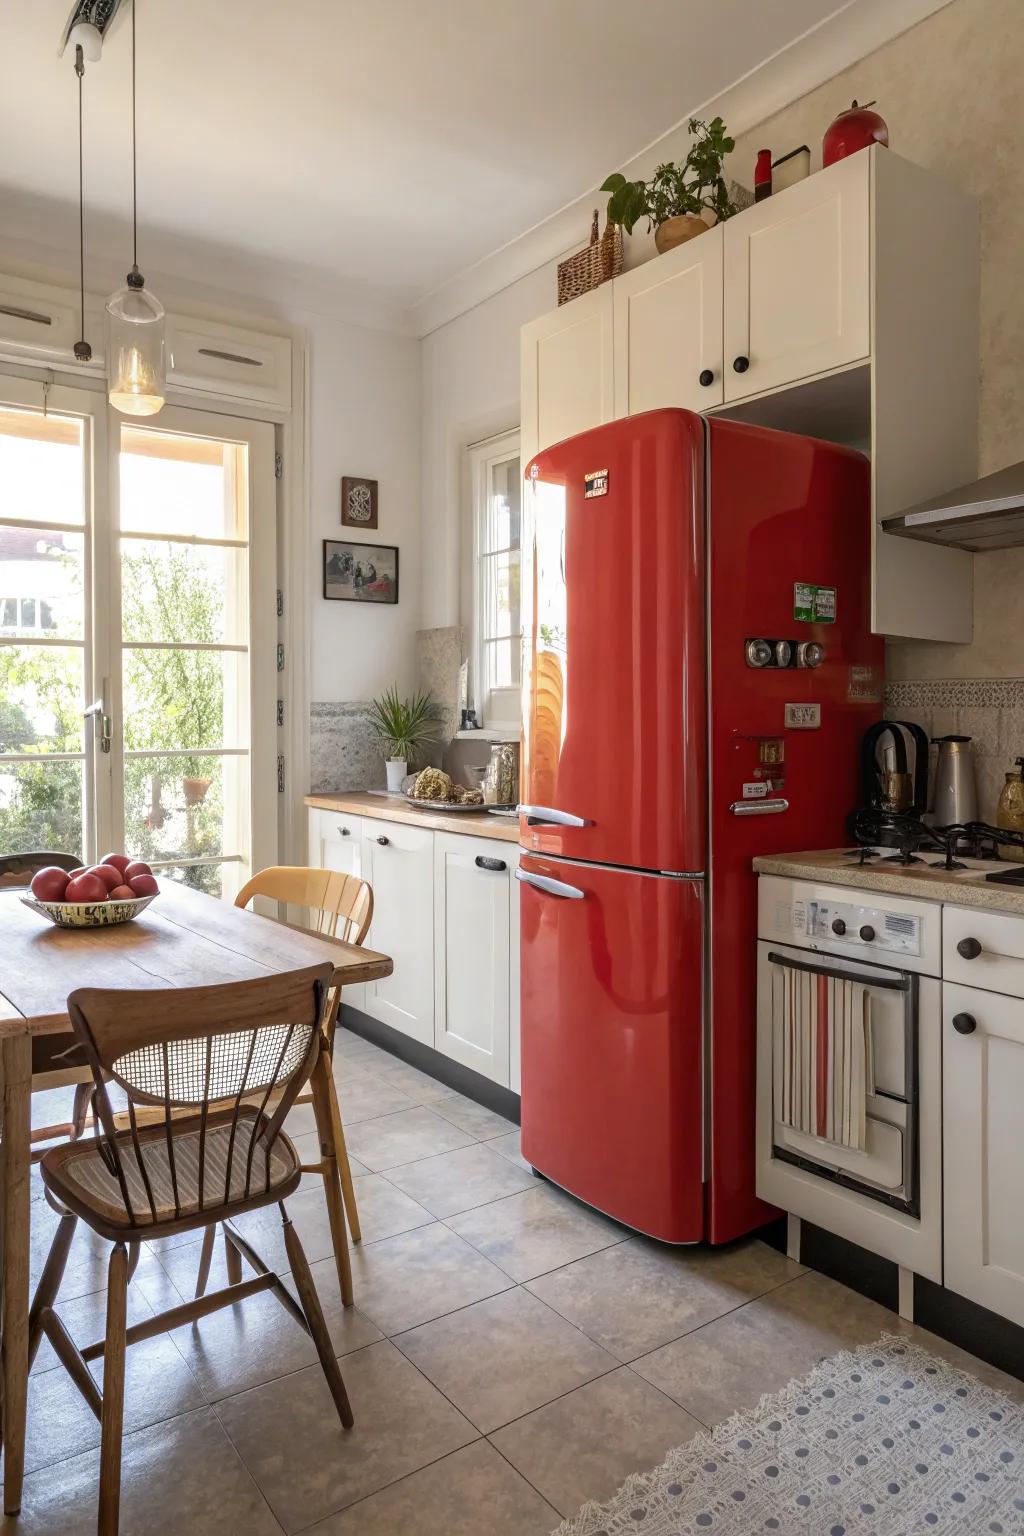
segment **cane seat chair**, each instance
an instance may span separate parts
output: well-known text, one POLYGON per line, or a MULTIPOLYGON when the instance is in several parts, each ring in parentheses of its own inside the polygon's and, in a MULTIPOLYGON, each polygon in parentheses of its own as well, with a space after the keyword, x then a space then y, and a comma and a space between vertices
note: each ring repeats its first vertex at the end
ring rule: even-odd
MULTIPOLYGON (((76 1137, 83 1134, 87 1120, 90 1072, 86 1069, 69 1065, 61 1058, 73 1043, 72 1034, 34 1036, 32 1042, 32 1091, 39 1092, 70 1086, 76 1087, 71 1121, 38 1127, 32 1131, 33 1161, 38 1161, 43 1154, 38 1144, 51 1142, 60 1137, 76 1137)), ((34 875, 43 868, 53 866, 69 872, 83 866, 79 856, 57 851, 34 850, 0 856, 0 891, 28 887, 34 875)))
MULTIPOLYGON (((363 943, 373 915, 373 892, 368 882, 341 872, 294 866, 271 866, 252 876, 236 897, 235 906, 245 907, 257 896, 306 910, 311 931, 357 945, 363 943)), ((355 1245, 362 1241, 358 1211, 331 1057, 340 1002, 340 988, 333 988, 323 1027, 324 1069, 322 1079, 323 1093, 318 1107, 316 1092, 300 1094, 297 1104, 314 1103, 321 1154, 319 1163, 303 1165, 303 1171, 323 1176, 343 1304, 352 1305, 353 1289, 345 1220, 355 1245)), ((208 1234, 201 1262, 200 1279, 204 1285, 212 1255, 213 1237, 208 1234)))
POLYGON ((332 965, 326 964, 266 978, 199 988, 133 991, 79 989, 67 1001, 74 1032, 92 1074, 98 1135, 46 1150, 40 1163, 45 1192, 62 1215, 31 1306, 29 1332, 30 1363, 44 1334, 102 1424, 98 1536, 117 1536, 126 1347, 269 1288, 312 1338, 343 1426, 352 1427, 352 1413, 306 1258, 284 1203, 302 1179, 300 1159, 282 1124, 321 1058, 332 965), (128 1327, 126 1319, 127 1289, 143 1241, 201 1229, 213 1231, 221 1223, 230 1255, 227 1286, 128 1327), (79 1350, 54 1309, 77 1221, 114 1244, 109 1261, 106 1338, 79 1350), (286 1251, 299 1303, 233 1225, 234 1216, 276 1203, 280 1206, 286 1251), (128 1111, 115 1116, 108 1093, 110 1082, 124 1091, 128 1111), (88 1361, 104 1357, 102 1394, 88 1368, 88 1361), (251 1278, 242 1280, 241 1258, 254 1270, 251 1278))

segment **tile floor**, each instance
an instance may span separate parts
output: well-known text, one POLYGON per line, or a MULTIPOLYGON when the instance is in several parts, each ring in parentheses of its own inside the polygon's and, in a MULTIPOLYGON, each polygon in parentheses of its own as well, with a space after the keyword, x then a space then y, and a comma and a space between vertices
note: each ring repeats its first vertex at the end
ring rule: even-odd
MULTIPOLYGON (((355 1410, 356 1428, 342 1433, 309 1341, 269 1294, 149 1341, 128 1352, 122 1536, 386 1536, 546 1536, 587 1498, 608 1499, 629 1473, 656 1465, 668 1450, 809 1369, 818 1359, 902 1325, 894 1315, 752 1239, 723 1250, 669 1250, 638 1238, 533 1177, 521 1158, 516 1128, 350 1033, 340 1033, 336 1066, 365 1239, 353 1256, 357 1306, 341 1308, 320 1181, 309 1177, 289 1206, 310 1260, 355 1410)), ((99 1426, 45 1344, 31 1378, 28 1471, 22 1517, 0 1529, 25 1536, 87 1536, 95 1527, 99 1426)), ((193 1294, 199 1243, 190 1236, 148 1247, 131 1288, 131 1317, 146 1316, 193 1294)), ((58 1310, 80 1343, 103 1331, 106 1246, 79 1229, 58 1310)), ((243 1219, 254 1244, 281 1273, 287 1269, 276 1211, 243 1219)), ((32 1267, 38 1274, 55 1221, 35 1182, 32 1267)), ((1024 1398, 1024 1387, 917 1329, 931 1348, 1024 1398)), ((299 1108, 289 1129, 312 1158, 315 1148, 311 1111, 299 1108)), ((36 1123, 58 1118, 39 1096, 36 1123)), ((219 1244, 213 1283, 227 1280, 219 1244)))

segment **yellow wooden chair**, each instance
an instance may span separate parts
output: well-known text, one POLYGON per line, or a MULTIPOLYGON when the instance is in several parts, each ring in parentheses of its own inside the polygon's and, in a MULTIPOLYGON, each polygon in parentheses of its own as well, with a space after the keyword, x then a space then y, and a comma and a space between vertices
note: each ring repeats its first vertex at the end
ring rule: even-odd
MULTIPOLYGON (((368 882, 336 871, 290 866, 271 866, 255 874, 236 896, 235 905, 244 908, 257 896, 306 910, 310 930, 357 945, 363 942, 373 915, 373 892, 368 882)), ((345 1221, 346 1217, 354 1244, 362 1241, 358 1212, 332 1065, 333 1045, 342 989, 335 987, 332 992, 324 1023, 325 1098, 329 1105, 329 1123, 322 1124, 314 1095, 303 1093, 297 1103, 314 1103, 321 1154, 320 1163, 303 1166, 303 1172, 320 1174, 324 1181, 343 1303, 352 1304, 353 1290, 345 1221)), ((204 1269, 208 1272, 210 1255, 204 1252, 204 1269)))

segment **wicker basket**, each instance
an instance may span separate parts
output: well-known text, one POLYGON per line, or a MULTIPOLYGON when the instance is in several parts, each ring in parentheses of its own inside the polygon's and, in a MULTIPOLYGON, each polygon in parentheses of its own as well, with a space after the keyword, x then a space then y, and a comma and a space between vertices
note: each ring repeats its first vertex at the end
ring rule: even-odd
POLYGON ((623 260, 622 228, 608 222, 603 235, 599 236, 599 212, 594 209, 589 246, 561 262, 558 267, 558 302, 559 306, 593 289, 621 272, 623 260))

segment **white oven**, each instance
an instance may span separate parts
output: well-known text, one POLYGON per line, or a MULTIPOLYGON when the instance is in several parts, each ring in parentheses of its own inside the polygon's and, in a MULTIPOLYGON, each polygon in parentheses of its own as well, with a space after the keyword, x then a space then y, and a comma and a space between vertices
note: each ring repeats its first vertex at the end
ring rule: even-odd
POLYGON ((941 907, 933 903, 894 898, 856 889, 762 875, 759 881, 757 1116, 757 1190, 761 1198, 937 1281, 941 1281, 940 999, 941 907), (781 1121, 775 1084, 780 1067, 772 1000, 783 970, 806 986, 851 981, 864 989, 869 1080, 865 1084, 863 1145, 852 1148, 781 1121))

